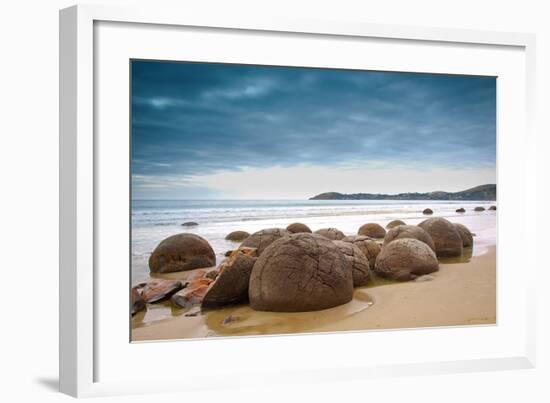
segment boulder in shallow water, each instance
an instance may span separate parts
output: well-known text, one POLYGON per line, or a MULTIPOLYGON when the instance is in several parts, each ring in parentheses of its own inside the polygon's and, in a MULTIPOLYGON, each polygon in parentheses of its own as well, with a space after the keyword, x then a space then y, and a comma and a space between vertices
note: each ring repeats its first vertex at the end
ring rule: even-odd
POLYGON ((423 214, 425 215, 429 215, 433 214, 433 210, 429 208, 427 208, 423 210, 423 214))
POLYGON ((352 267, 353 286, 355 287, 366 286, 370 279, 370 266, 369 261, 359 247, 349 242, 345 242, 341 240, 333 241, 344 255, 352 267))
POLYGON ((177 280, 171 280, 153 279, 145 284, 141 291, 141 295, 145 302, 152 303, 160 301, 165 299, 169 297, 176 292, 183 288, 182 282, 177 280))
POLYGON ((221 264, 219 270, 219 275, 207 292, 202 302, 202 308, 215 308, 227 305, 242 303, 248 301, 248 292, 250 276, 252 269, 257 258, 245 254, 242 252, 232 255, 232 256, 221 264))
POLYGON ((240 247, 257 248, 257 254, 260 255, 271 243, 280 238, 287 235, 291 234, 290 232, 284 229, 280 228, 270 228, 261 230, 254 233, 244 240, 240 247))
POLYGON ((481 206, 477 206, 479 207, 475 207, 474 210, 474 211, 479 212, 485 211, 485 208, 481 206))
POLYGON ((138 312, 142 310, 146 309, 146 304, 143 298, 142 297, 138 287, 132 287, 131 292, 130 298, 131 300, 131 315, 133 315, 138 312))
POLYGON ((151 272, 164 273, 190 270, 198 268, 214 266, 216 261, 215 254, 212 248, 208 242, 198 235, 186 233, 182 233, 168 237, 157 246, 149 258, 149 267, 151 272))
POLYGON ((406 223, 401 220, 392 220, 386 225, 386 229, 388 230, 400 225, 406 225, 406 223))
POLYGON ((463 247, 471 247, 473 244, 473 236, 469 229, 465 226, 463 224, 455 223, 454 224, 463 242, 463 247))
POLYGON ((197 222, 189 221, 190 222, 185 222, 180 225, 184 226, 189 227, 195 226, 198 226, 199 224, 197 222))
POLYGON ((408 225, 400 225, 402 226, 395 227, 389 230, 384 239, 384 245, 386 245, 393 241, 397 239, 401 239, 408 238, 416 239, 425 243, 435 252, 435 245, 433 240, 429 234, 422 228, 418 226, 408 225))
POLYGON ((374 238, 384 238, 386 231, 383 227, 376 223, 368 223, 361 226, 358 231, 358 235, 362 235, 374 238))
POLYGON ((312 233, 311 229, 306 225, 302 223, 293 223, 289 225, 288 225, 286 229, 288 231, 292 233, 312 233))
POLYGON ((345 237, 345 234, 341 231, 335 228, 323 228, 314 232, 315 234, 320 235, 330 240, 340 240, 345 237))
POLYGON ((256 310, 265 311, 298 312, 320 310, 337 306, 349 302, 353 296, 353 280, 351 267, 345 256, 334 243, 321 235, 315 234, 300 233, 284 237, 272 243, 259 257, 253 267, 249 285, 249 296, 251 307, 256 310))
POLYGON ((456 209, 455 212, 460 213, 465 213, 466 210, 463 208, 458 208, 460 209, 456 209))
POLYGON ((444 218, 440 217, 435 217, 422 221, 418 226, 425 230, 431 237, 434 242, 436 255, 439 257, 452 257, 461 256, 463 251, 463 241, 455 226, 450 222, 444 218))
POLYGON ((176 306, 182 308, 189 308, 193 306, 201 303, 204 297, 207 292, 212 280, 208 278, 203 278, 194 280, 188 284, 186 288, 183 289, 172 295, 171 302, 176 306))
POLYGON ((397 239, 384 246, 377 258, 374 270, 379 276, 399 281, 404 281, 413 280, 418 276, 428 274, 438 270, 438 261, 434 251, 423 242, 416 239, 407 238, 397 239))
POLYGON ((381 249, 379 242, 373 239, 366 236, 360 235, 350 235, 352 236, 347 236, 342 239, 343 242, 351 243, 358 247, 368 259, 371 270, 373 268, 376 260, 377 255, 380 253, 381 249))
POLYGON ((493 205, 494 206, 490 206, 488 210, 492 211, 496 211, 497 209, 497 207, 493 205))
POLYGON ((249 232, 243 231, 233 231, 226 236, 225 239, 234 242, 240 242, 244 240, 250 236, 249 232))

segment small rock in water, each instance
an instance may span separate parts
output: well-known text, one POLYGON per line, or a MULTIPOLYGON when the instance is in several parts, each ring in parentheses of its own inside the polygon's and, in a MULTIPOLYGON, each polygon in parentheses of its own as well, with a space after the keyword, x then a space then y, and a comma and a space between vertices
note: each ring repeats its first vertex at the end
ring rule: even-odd
POLYGON ((423 210, 423 214, 425 215, 429 215, 433 214, 433 210, 429 208, 427 208, 423 210))
POLYGON ((424 282, 431 281, 435 279, 435 277, 431 275, 422 275, 417 277, 413 280, 416 282, 424 282))
POLYGON ((200 225, 196 222, 190 221, 189 222, 185 222, 180 225, 185 226, 189 227, 192 226, 196 226, 200 225))
POLYGON ((222 324, 226 325, 227 324, 237 321, 239 318, 235 316, 231 315, 227 316, 229 317, 224 318, 224 321, 223 319, 222 324))

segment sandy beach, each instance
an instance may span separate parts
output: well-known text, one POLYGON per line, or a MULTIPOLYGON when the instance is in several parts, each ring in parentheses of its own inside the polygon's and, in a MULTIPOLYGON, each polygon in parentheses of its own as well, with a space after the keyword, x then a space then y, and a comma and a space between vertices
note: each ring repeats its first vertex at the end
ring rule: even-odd
MULTIPOLYGON (((137 313, 132 320, 132 341, 138 341, 275 334, 305 333, 383 329, 492 324, 496 323, 496 248, 493 242, 479 239, 478 249, 482 252, 471 256, 471 250, 459 259, 441 261, 439 271, 429 276, 427 281, 414 281, 402 283, 378 282, 372 285, 355 289, 353 300, 346 304, 322 311, 299 313, 279 313, 254 311, 247 305, 243 305, 201 312, 199 306, 186 310, 173 308, 169 302, 150 305, 147 311, 137 313)), ((167 278, 183 278, 192 272, 163 275, 167 278)))

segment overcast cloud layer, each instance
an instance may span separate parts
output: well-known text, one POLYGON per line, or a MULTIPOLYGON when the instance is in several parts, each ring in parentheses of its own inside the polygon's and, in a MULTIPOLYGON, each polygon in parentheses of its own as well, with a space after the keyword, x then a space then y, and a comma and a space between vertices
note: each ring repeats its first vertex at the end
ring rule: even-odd
POLYGON ((306 198, 325 191, 390 193, 439 190, 455 191, 485 183, 496 183, 496 82, 495 78, 299 68, 133 61, 132 66, 132 171, 133 197, 139 199, 253 198, 306 198))

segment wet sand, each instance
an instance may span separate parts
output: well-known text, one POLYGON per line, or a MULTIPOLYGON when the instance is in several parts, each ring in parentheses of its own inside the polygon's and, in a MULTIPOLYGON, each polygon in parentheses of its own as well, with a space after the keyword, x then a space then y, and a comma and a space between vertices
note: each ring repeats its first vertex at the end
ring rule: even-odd
POLYGON ((496 324, 496 249, 494 245, 487 245, 483 253, 472 257, 467 255, 462 261, 442 261, 438 272, 432 274, 433 279, 429 281, 397 283, 381 282, 375 285, 355 289, 353 301, 341 306, 316 312, 296 313, 282 313, 258 312, 245 305, 203 312, 197 307, 186 310, 172 308, 169 302, 151 305, 147 311, 136 314, 132 320, 132 341, 138 341, 255 335, 346 331, 486 324, 496 324))

